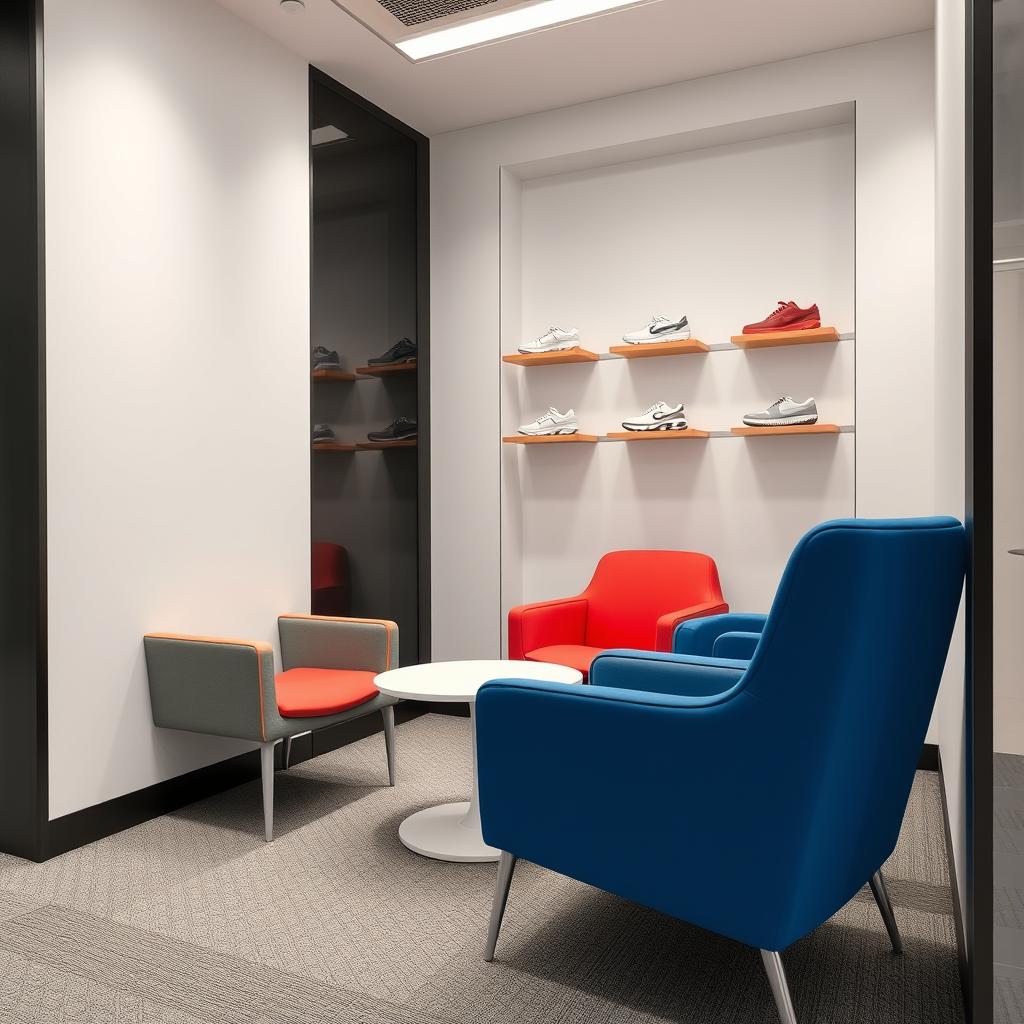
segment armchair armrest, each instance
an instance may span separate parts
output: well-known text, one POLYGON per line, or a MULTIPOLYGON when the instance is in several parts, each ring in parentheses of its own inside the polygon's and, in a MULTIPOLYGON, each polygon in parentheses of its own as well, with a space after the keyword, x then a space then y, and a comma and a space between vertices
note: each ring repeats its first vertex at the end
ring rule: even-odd
POLYGON ((767 619, 767 615, 747 613, 727 613, 683 622, 675 629, 671 651, 680 654, 707 656, 715 656, 715 643, 723 633, 739 632, 762 633, 767 619))
POLYGON ((561 599, 519 606, 510 609, 508 616, 508 640, 509 658, 513 660, 523 660, 528 652, 544 647, 562 644, 581 644, 585 642, 588 602, 584 596, 561 599))
POLYGON ((267 722, 276 712, 274 658, 271 646, 263 642, 161 633, 145 635, 144 646, 154 725, 162 727, 263 742, 267 740, 267 722))
POLYGON ((283 670, 288 670, 296 667, 369 671, 380 673, 399 666, 399 631, 396 623, 389 620, 302 615, 283 615, 278 618, 283 670))
POLYGON ((747 668, 746 661, 711 658, 702 658, 658 652, 614 650, 601 653, 593 662, 590 672, 591 687, 606 687, 698 698, 708 698, 725 693, 738 683, 747 668))
POLYGON ((683 622, 693 619, 729 612, 729 605, 721 600, 711 600, 681 610, 668 613, 659 617, 656 627, 656 650, 669 652, 673 649, 673 635, 678 626, 683 622))
POLYGON ((749 662, 753 657, 762 635, 760 632, 733 631, 721 634, 714 643, 713 652, 713 658, 735 659, 749 662))

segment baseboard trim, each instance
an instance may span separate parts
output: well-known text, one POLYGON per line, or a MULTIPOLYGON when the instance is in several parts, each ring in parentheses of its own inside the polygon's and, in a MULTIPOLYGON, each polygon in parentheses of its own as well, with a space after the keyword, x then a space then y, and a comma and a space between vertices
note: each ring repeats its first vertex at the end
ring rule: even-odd
POLYGON ((972 1018, 971 987, 970 973, 966 949, 965 930, 953 849, 952 833, 948 809, 941 757, 941 754, 936 747, 936 758, 939 781, 944 837, 953 906, 953 913, 957 945, 959 971, 961 988, 967 1022, 970 1024, 972 1018))
MULTIPOLYGON (((259 778, 260 764, 258 750, 253 750, 142 789, 49 821, 39 863, 214 795, 259 778)), ((383 731, 383 721, 379 714, 368 715, 313 733, 294 742, 292 756, 292 765, 383 731)), ((404 702, 396 707, 396 723, 406 722, 425 713, 427 709, 417 702, 404 702)), ((279 745, 277 753, 279 768, 283 745, 279 745)))

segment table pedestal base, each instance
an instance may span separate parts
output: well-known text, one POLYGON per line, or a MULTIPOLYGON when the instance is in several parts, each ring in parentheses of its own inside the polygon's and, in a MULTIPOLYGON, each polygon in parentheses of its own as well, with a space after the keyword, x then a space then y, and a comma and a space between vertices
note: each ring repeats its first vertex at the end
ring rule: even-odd
POLYGON ((501 852, 484 844, 480 828, 478 812, 472 814, 470 801, 439 805, 417 812, 404 820, 399 827, 399 838, 404 845, 414 852, 435 859, 453 862, 497 862, 501 852))

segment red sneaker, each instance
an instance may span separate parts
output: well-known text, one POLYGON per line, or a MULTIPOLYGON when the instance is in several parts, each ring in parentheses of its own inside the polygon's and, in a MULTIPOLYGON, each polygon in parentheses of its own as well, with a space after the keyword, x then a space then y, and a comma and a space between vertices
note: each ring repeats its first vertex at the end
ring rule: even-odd
POLYGON ((805 309, 800 308, 792 301, 787 302, 779 300, 778 308, 762 321, 746 325, 742 329, 742 334, 785 332, 817 328, 821 326, 820 314, 816 303, 805 309))

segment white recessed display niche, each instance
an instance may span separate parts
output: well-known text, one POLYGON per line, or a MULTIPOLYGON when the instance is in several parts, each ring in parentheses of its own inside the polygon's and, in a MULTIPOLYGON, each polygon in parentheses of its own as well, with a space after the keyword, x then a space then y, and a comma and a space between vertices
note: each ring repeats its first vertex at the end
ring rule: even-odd
POLYGON ((678 444, 502 445, 502 606, 579 592, 603 552, 626 547, 705 550, 717 558, 728 598, 736 609, 766 610, 778 581, 781 555, 816 521, 855 514, 855 104, 846 103, 501 167, 501 355, 554 325, 580 329, 583 347, 603 357, 596 362, 526 368, 502 363, 501 434, 508 436, 551 406, 576 409, 582 432, 602 437, 657 400, 685 403, 690 426, 711 432, 708 439, 678 444), (839 342, 746 351, 729 344, 745 323, 763 319, 780 299, 819 305, 823 325, 839 329, 839 342), (820 422, 840 425, 840 433, 746 439, 729 433, 747 411, 761 409, 783 394, 817 400, 820 422), (655 312, 671 319, 687 314, 693 336, 708 345, 709 352, 629 360, 608 355, 626 331, 641 329, 655 312))

